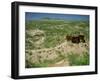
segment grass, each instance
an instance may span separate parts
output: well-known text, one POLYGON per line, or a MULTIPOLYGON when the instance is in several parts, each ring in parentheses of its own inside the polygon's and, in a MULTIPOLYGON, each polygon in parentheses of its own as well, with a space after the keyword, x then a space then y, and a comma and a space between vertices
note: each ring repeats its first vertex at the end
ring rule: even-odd
POLYGON ((89 54, 86 52, 81 55, 72 53, 68 54, 68 57, 67 57, 71 66, 84 65, 89 65, 89 54))
POLYGON ((28 68, 32 68, 35 67, 33 68, 40 67, 47 67, 52 64, 56 64, 55 63, 65 59, 68 59, 70 67, 71 66, 78 66, 82 65, 80 66, 85 65, 89 65, 89 55, 86 51, 85 53, 81 55, 72 53, 68 54, 68 56, 64 56, 63 54, 59 53, 59 58, 57 58, 53 60, 44 60, 44 61, 39 63, 35 63, 33 64, 27 61, 26 62, 26 67, 28 68))

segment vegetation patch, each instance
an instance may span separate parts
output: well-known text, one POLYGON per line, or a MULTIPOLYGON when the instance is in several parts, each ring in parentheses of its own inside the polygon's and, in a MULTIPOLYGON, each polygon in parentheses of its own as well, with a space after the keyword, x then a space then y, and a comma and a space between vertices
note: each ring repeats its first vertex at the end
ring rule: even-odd
POLYGON ((80 54, 76 54, 72 53, 68 54, 68 56, 67 57, 71 66, 84 65, 89 65, 89 54, 87 52, 83 52, 85 53, 78 55, 80 54))

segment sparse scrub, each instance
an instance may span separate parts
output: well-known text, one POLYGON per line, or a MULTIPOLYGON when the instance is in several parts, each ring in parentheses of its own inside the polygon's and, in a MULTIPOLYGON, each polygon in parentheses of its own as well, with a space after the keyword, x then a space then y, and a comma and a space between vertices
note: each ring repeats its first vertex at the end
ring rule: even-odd
MULTIPOLYGON (((54 48, 58 46, 67 41, 66 38, 65 40, 66 35, 74 35, 78 34, 77 35, 81 32, 83 35, 84 33, 85 39, 88 43, 89 41, 89 23, 82 21, 71 21, 61 20, 45 19, 41 20, 43 19, 39 20, 26 21, 26 29, 25 38, 26 36, 25 41, 25 50, 38 50, 46 48, 47 49, 54 48), (40 35, 39 36, 37 32, 36 35, 32 36, 28 33, 30 33, 30 30, 32 30, 34 34, 34 31, 39 30, 40 32, 44 32, 40 35), (44 38, 42 42, 41 41, 42 38, 44 38)), ((57 52, 56 50, 56 54, 60 57, 55 58, 57 59, 49 60, 45 60, 41 61, 40 58, 38 63, 31 63, 31 62, 27 60, 25 64, 26 64, 26 68, 43 67, 47 67, 51 64, 55 64, 55 63, 60 61, 64 59, 68 59, 71 66, 78 65, 88 65, 89 63, 89 53, 87 52, 82 53, 84 54, 74 54, 74 52, 72 53, 67 54, 67 51, 65 55, 62 51, 60 53, 59 51, 57 52)), ((73 47, 75 47, 73 46, 75 45, 70 42, 69 41, 67 45, 72 48, 73 47)), ((48 52, 46 53, 50 55, 53 52, 48 52)), ((42 51, 38 52, 40 53, 44 52, 42 51)), ((62 50, 63 48, 64 47, 60 48, 62 50)), ((87 51, 89 50, 88 48, 87 51)), ((27 54, 30 55, 32 54, 27 54)), ((46 57, 47 58, 50 56, 46 57)), ((26 56, 25 58, 27 58, 26 56)), ((88 47, 89 49, 89 46, 88 47)))

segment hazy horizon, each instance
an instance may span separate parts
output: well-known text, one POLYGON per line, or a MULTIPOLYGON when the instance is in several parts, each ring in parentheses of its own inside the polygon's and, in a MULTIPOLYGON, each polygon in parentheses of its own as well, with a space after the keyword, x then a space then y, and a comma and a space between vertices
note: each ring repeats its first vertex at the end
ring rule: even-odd
POLYGON ((26 12, 25 15, 25 19, 28 20, 36 20, 49 19, 54 19, 58 20, 56 19, 63 20, 68 20, 71 21, 69 20, 78 21, 89 21, 89 15, 78 15, 74 14, 76 15, 72 14, 61 14, 47 13, 36 13, 30 12, 26 12))

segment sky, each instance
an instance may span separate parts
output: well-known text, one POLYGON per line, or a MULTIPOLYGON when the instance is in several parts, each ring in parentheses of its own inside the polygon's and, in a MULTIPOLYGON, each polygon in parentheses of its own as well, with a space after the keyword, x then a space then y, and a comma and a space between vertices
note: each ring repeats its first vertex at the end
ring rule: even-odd
POLYGON ((79 20, 85 21, 89 21, 89 15, 81 15, 67 14, 62 14, 48 13, 36 13, 30 12, 26 12, 25 15, 25 19, 28 20, 39 20, 44 18, 57 19, 66 20, 70 20, 81 21, 79 20))

